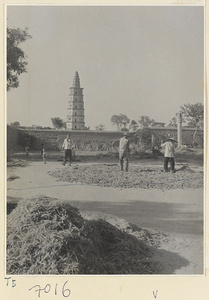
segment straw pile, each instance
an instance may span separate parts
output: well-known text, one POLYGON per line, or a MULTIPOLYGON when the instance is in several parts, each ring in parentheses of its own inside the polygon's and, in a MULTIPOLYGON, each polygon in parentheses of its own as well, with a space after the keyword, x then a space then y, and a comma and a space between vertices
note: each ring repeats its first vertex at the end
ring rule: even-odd
POLYGON ((56 199, 41 196, 20 202, 16 208, 8 215, 7 242, 7 274, 155 274, 159 272, 159 265, 150 261, 153 254, 153 250, 143 242, 103 220, 85 220, 81 215, 77 209, 64 202, 60 202, 56 199))
POLYGON ((123 172, 119 170, 119 166, 114 164, 110 165, 104 164, 94 164, 90 165, 77 165, 70 167, 61 168, 57 170, 48 173, 60 181, 64 181, 72 183, 79 183, 92 185, 96 185, 105 187, 124 188, 134 188, 155 189, 159 189, 163 190, 168 189, 177 189, 198 188, 202 188, 203 184, 203 172, 193 171, 189 168, 182 168, 178 170, 175 174, 166 173, 162 172, 162 167, 156 167, 148 168, 137 166, 131 166, 128 172, 123 172))
POLYGON ((85 220, 93 220, 98 219, 103 220, 114 226, 120 230, 136 237, 137 239, 142 241, 146 243, 146 245, 157 248, 160 247, 161 243, 167 243, 167 235, 158 231, 154 229, 149 229, 149 232, 147 229, 141 228, 136 225, 114 215, 102 213, 97 211, 83 211, 81 210, 80 212, 82 216, 85 220))

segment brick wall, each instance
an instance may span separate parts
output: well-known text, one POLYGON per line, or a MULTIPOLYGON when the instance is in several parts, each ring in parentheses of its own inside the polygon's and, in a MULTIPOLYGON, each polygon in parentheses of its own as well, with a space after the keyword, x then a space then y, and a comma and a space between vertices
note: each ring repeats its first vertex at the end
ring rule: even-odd
POLYGON ((20 131, 13 127, 9 126, 7 126, 7 152, 9 156, 10 154, 11 156, 12 152, 17 151, 22 149, 22 147, 19 143, 20 137, 20 131))
MULTIPOLYGON (((94 131, 87 131, 89 130, 81 131, 55 130, 29 129, 18 129, 12 128, 8 126, 7 134, 7 138, 8 148, 12 148, 15 152, 16 151, 24 150, 25 137, 30 137, 30 150, 41 150, 41 144, 44 144, 47 150, 54 151, 61 150, 63 141, 69 132, 75 144, 75 149, 83 151, 110 151, 114 149, 112 145, 113 141, 118 140, 123 134, 122 132, 94 131)), ((177 134, 177 130, 174 128, 149 128, 145 136, 145 138, 147 134, 147 141, 148 139, 147 147, 151 147, 151 135, 154 134, 156 147, 160 145, 161 140, 165 139, 170 134, 176 138, 177 134)), ((188 128, 183 128, 183 144, 190 146, 192 145, 192 137, 195 130, 188 128)), ((130 142, 132 145, 138 143, 142 136, 140 132, 138 136, 131 132, 130 137, 130 142)), ((197 134, 197 142, 199 148, 203 147, 203 131, 199 130, 197 134)))
POLYGON ((23 145, 24 141, 24 137, 29 136, 30 138, 30 144, 31 144, 30 148, 34 150, 40 150, 42 142, 44 144, 47 150, 54 151, 61 150, 63 142, 69 132, 75 145, 75 149, 79 150, 98 151, 108 151, 112 149, 112 143, 124 134, 120 132, 109 132, 87 131, 88 130, 82 131, 54 130, 27 130, 19 129, 20 134, 19 139, 19 144, 23 145))
MULTIPOLYGON (((177 141, 177 129, 175 128, 161 127, 163 128, 150 128, 151 133, 153 133, 155 137, 155 140, 158 145, 160 144, 160 140, 164 139, 165 140, 168 135, 173 136, 177 141)), ((189 146, 187 147, 192 147, 193 137, 195 130, 194 128, 183 128, 182 133, 182 142, 183 144, 189 146)), ((202 130, 198 130, 195 140, 196 140, 196 146, 200 147, 198 148, 203 148, 204 138, 204 131, 202 130)))

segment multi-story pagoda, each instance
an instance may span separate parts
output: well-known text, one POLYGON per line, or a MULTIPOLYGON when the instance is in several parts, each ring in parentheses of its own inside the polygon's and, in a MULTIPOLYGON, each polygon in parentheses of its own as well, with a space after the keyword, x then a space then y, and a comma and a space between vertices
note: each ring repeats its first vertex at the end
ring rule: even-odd
POLYGON ((84 130, 85 128, 84 106, 83 97, 83 88, 80 87, 80 81, 78 72, 76 72, 74 76, 72 88, 71 86, 70 91, 70 99, 68 102, 68 111, 67 120, 66 125, 67 123, 67 129, 74 130, 84 130))

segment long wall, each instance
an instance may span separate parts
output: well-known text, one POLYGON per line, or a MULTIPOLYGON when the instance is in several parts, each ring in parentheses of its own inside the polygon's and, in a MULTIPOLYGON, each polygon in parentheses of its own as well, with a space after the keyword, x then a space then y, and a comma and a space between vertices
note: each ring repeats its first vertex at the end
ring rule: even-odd
MULTIPOLYGON (((122 132, 104 131, 91 131, 87 130, 83 131, 54 130, 30 129, 15 129, 8 126, 7 135, 7 142, 8 150, 11 149, 14 151, 19 151, 24 149, 25 138, 30 136, 30 146, 31 150, 40 150, 43 143, 48 151, 54 151, 61 150, 63 142, 69 132, 75 144, 75 149, 83 151, 111 151, 113 148, 113 142, 119 139, 123 134, 122 132)), ((155 138, 155 143, 159 146, 161 140, 166 138, 169 134, 175 137, 177 136, 177 130, 174 128, 149 128, 146 134, 147 134, 148 144, 151 143, 151 135, 153 134, 155 138)), ((183 130, 183 143, 191 147, 192 139, 195 129, 185 128, 183 130)), ((199 130, 197 134, 197 146, 201 148, 203 145, 203 131, 199 130)), ((140 134, 137 137, 134 133, 130 133, 130 142, 133 144, 137 144, 142 138, 140 134)))
POLYGON ((75 149, 87 151, 102 151, 111 150, 113 141, 118 139, 124 134, 120 132, 109 132, 87 131, 89 130, 81 131, 57 130, 26 130, 18 129, 18 141, 19 145, 24 145, 25 137, 30 137, 30 148, 34 150, 40 150, 43 143, 47 150, 54 151, 61 150, 63 142, 67 135, 69 133, 75 145, 75 149))
MULTIPOLYGON (((154 135, 156 139, 158 146, 161 138, 166 139, 167 136, 170 135, 174 137, 177 141, 177 128, 162 127, 160 128, 154 127, 149 129, 151 130, 151 131, 154 135)), ((193 143, 193 136, 195 132, 195 128, 190 128, 184 127, 182 130, 182 143, 187 146, 190 147, 194 146, 193 143)), ((195 139, 195 143, 198 148, 203 148, 204 146, 204 131, 202 130, 198 130, 195 139)))

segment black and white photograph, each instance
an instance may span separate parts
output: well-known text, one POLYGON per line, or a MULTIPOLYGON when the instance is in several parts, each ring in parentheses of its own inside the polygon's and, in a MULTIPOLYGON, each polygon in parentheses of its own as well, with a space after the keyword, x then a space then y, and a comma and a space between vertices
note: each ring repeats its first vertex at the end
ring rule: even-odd
POLYGON ((205 63, 205 11, 202 5, 67 5, 6 5, 6 69, 7 73, 6 92, 6 248, 6 271, 7 276, 20 275, 162 275, 204 275, 204 214, 204 183, 205 63))

